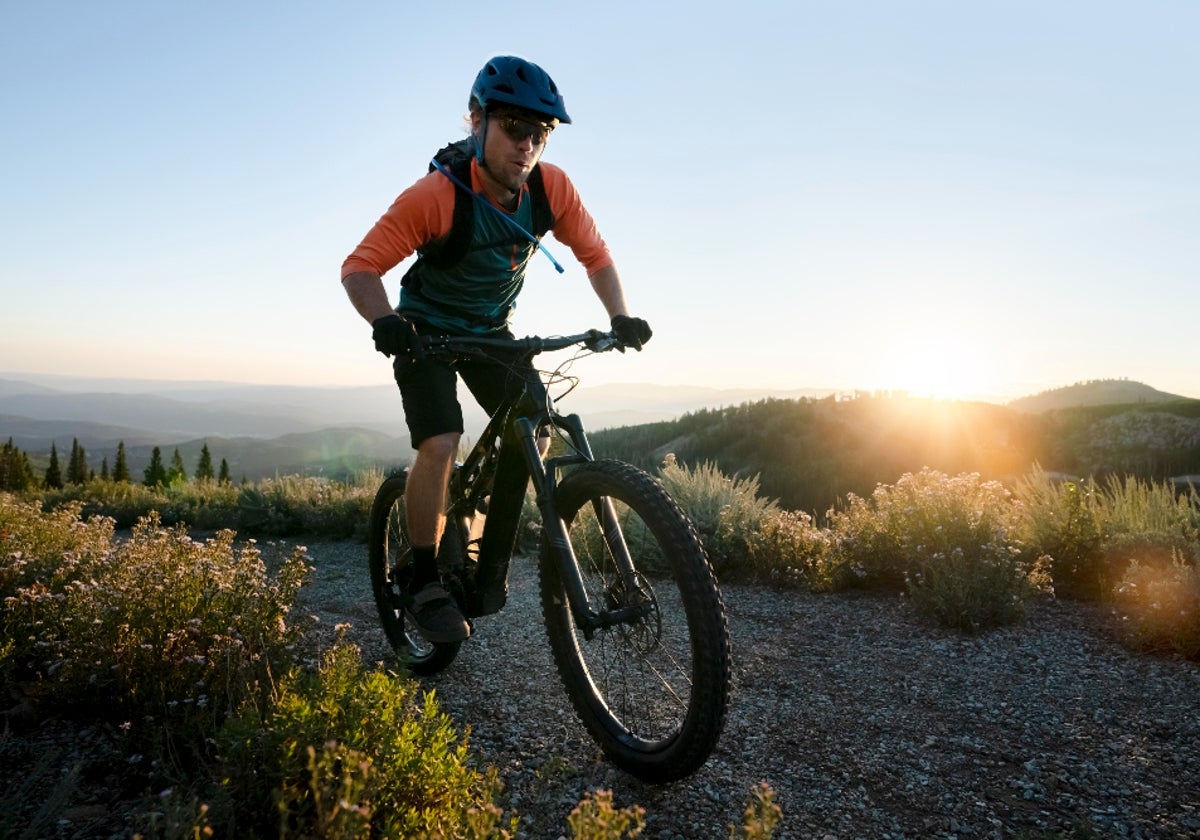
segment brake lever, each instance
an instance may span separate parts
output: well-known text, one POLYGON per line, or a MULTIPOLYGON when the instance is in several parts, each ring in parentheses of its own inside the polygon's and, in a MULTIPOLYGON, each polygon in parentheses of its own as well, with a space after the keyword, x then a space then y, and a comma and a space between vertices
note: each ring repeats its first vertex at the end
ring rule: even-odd
POLYGON ((584 342, 585 346, 593 352, 604 352, 611 349, 616 349, 623 353, 626 349, 616 338, 612 332, 603 332, 599 330, 593 329, 588 331, 588 336, 584 342))

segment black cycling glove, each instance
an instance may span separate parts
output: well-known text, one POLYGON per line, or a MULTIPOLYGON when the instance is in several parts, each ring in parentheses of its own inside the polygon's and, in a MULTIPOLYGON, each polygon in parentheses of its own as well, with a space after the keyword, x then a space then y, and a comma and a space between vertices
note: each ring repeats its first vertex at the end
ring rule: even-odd
POLYGON ((403 357, 411 354, 417 334, 411 322, 401 316, 393 314, 379 318, 372 322, 373 332, 373 338, 376 350, 390 357, 403 357))
POLYGON ((652 331, 645 320, 624 315, 617 315, 611 319, 612 330, 621 344, 634 349, 640 351, 644 344, 648 342, 652 335, 652 331))

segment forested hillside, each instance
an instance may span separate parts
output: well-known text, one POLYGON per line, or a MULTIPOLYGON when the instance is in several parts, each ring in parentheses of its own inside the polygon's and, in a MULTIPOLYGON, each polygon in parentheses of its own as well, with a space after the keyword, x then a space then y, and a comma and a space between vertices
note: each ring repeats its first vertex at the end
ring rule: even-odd
POLYGON ((763 493, 779 500, 786 507, 822 514, 847 492, 868 495, 878 483, 895 482, 901 475, 927 467, 949 473, 977 472, 987 478, 1010 479, 1028 471, 1035 463, 1050 471, 1099 477, 1112 472, 1126 472, 1149 478, 1166 478, 1200 471, 1200 401, 1186 400, 1148 405, 1085 406, 1033 414, 994 404, 928 400, 896 395, 874 395, 845 399, 766 400, 724 409, 700 411, 672 421, 604 431, 592 435, 597 454, 630 460, 651 469, 669 452, 688 465, 712 461, 726 474, 759 475, 763 493))
MULTIPOLYGON (((1122 380, 1100 380, 1051 391, 1004 406, 988 403, 918 399, 895 393, 857 394, 852 398, 824 397, 774 398, 683 413, 675 419, 594 431, 591 439, 597 454, 628 460, 654 471, 669 452, 687 466, 710 462, 727 475, 759 476, 762 491, 785 506, 821 515, 849 492, 867 496, 877 486, 926 467, 948 473, 977 472, 987 478, 1007 480, 1026 473, 1035 463, 1048 471, 1082 477, 1125 473, 1154 480, 1200 475, 1200 401, 1174 397, 1141 384, 1122 380), (1131 397, 1131 403, 1104 403, 1113 396, 1131 397), (1042 402, 1059 407, 1031 411, 1042 402)), ((234 482, 294 474, 344 479, 370 469, 388 470, 405 464, 412 454, 406 439, 361 428, 331 428, 268 439, 212 436, 169 444, 122 435, 136 431, 115 429, 101 441, 85 436, 97 427, 59 421, 28 428, 0 415, 8 442, 32 478, 15 486, 43 482, 50 465, 50 443, 57 440, 59 457, 66 458, 73 442, 86 452, 85 474, 115 467, 119 440, 123 445, 127 468, 139 481, 157 446, 164 462, 178 458, 189 476, 206 446, 214 463, 225 463, 234 482)), ((468 439, 483 423, 471 423, 468 439)))

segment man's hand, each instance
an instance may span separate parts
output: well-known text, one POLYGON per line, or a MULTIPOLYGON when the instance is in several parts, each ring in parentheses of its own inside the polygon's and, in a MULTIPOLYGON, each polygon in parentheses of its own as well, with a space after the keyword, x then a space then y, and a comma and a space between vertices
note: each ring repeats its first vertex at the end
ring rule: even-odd
POLYGON ((412 323, 403 317, 394 314, 379 318, 372 322, 373 332, 373 338, 376 350, 390 357, 401 357, 410 355, 414 345, 417 335, 412 323))
POLYGON ((613 331, 621 344, 634 349, 640 351, 645 343, 652 337, 652 331, 645 320, 624 315, 617 315, 610 320, 613 331))

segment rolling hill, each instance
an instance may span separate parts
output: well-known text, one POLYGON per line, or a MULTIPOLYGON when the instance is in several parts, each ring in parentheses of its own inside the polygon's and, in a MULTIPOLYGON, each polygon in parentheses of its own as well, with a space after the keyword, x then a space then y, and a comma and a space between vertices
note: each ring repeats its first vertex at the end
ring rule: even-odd
POLYGON ((1028 413, 1039 413, 1050 410, 1094 406, 1148 404, 1181 401, 1187 398, 1160 391, 1144 383, 1122 379, 1108 379, 1084 382, 1045 391, 1008 402, 1009 407, 1028 413))

